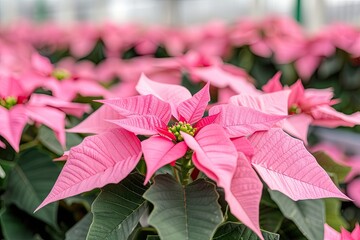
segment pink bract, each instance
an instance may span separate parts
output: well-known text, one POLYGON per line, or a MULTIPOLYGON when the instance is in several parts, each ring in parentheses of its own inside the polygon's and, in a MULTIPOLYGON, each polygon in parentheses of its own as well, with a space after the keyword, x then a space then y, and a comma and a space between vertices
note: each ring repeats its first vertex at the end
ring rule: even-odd
POLYGON ((360 179, 355 179, 348 184, 347 189, 347 193, 352 200, 353 198, 354 204, 358 207, 360 207, 360 179))
POLYGON ((348 232, 347 230, 343 228, 341 229, 341 233, 338 232, 332 228, 327 224, 325 224, 324 229, 324 239, 329 240, 360 240, 360 228, 359 223, 356 223, 354 230, 352 232, 348 232))

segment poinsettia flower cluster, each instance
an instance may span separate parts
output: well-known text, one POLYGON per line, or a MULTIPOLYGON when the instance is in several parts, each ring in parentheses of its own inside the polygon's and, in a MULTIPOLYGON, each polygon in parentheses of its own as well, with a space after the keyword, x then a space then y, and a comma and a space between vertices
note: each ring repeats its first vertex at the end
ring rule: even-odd
POLYGON ((126 97, 133 96, 137 94, 135 87, 140 76, 144 73, 155 81, 165 83, 176 84, 180 85, 182 80, 182 75, 185 73, 189 75, 189 80, 195 85, 204 82, 210 82, 213 87, 212 91, 217 95, 217 102, 226 104, 231 96, 244 92, 255 93, 259 92, 254 85, 254 80, 242 69, 230 64, 222 62, 221 58, 212 56, 195 51, 190 51, 181 56, 170 58, 137 57, 129 60, 123 60, 115 58, 109 58, 100 63, 97 67, 96 72, 100 79, 105 82, 109 82, 116 77, 122 80, 119 83, 112 86, 109 90, 111 93, 106 96, 126 97))
POLYGON ((50 60, 36 53, 31 56, 31 65, 28 71, 24 77, 24 81, 29 89, 35 89, 41 87, 51 91, 53 96, 60 98, 66 101, 71 101, 75 99, 77 95, 99 97, 106 97, 110 96, 110 92, 102 86, 96 78, 95 67, 94 63, 87 61, 76 62, 71 58, 66 58, 62 60, 54 66, 50 61, 50 60))
MULTIPOLYGON (((65 116, 68 114, 80 117, 86 112, 90 111, 89 106, 84 104, 68 102, 48 95, 31 93, 27 92, 21 85, 21 81, 13 76, 7 76, 0 73, 0 82, 1 86, 0 93, 0 120, 2 128, 0 130, 0 135, 5 138, 8 143, 13 147, 15 151, 19 151, 19 146, 23 130, 26 124, 32 122, 46 125, 54 131, 57 138, 62 145, 65 146, 65 116)), ((1 142, 0 147, 5 147, 5 144, 1 142)))
POLYGON ((289 87, 287 86, 283 87, 280 81, 281 74, 277 73, 273 78, 269 80, 267 84, 262 88, 264 92, 259 92, 237 95, 230 98, 229 103, 240 106, 252 107, 260 111, 267 113, 272 113, 288 115, 286 119, 279 124, 286 132, 302 140, 307 144, 308 129, 310 125, 314 125, 332 128, 340 126, 354 126, 360 124, 360 113, 358 112, 351 115, 344 114, 335 110, 332 106, 340 101, 333 99, 333 91, 331 88, 327 89, 304 89, 301 81, 299 80, 289 87), (284 102, 284 95, 288 95, 288 100, 284 102))
POLYGON ((78 23, 66 28, 53 23, 46 23, 42 25, 37 25, 24 22, 2 29, 1 36, 12 41, 20 39, 40 49, 45 49, 52 51, 69 49, 70 54, 78 59, 87 56, 100 41, 103 46, 106 57, 111 58, 121 56, 132 48, 139 56, 153 56, 160 46, 164 47, 170 56, 180 56, 189 51, 194 51, 212 56, 228 59, 232 49, 247 46, 256 55, 267 58, 274 57, 276 63, 283 64, 293 63, 298 75, 304 80, 309 79, 324 59, 333 55, 336 49, 340 49, 348 53, 354 58, 358 58, 360 54, 360 31, 354 27, 344 24, 334 24, 316 33, 309 35, 292 19, 284 17, 268 17, 258 21, 247 19, 242 19, 230 26, 220 21, 214 21, 202 26, 195 26, 184 28, 174 28, 162 26, 154 26, 146 27, 133 23, 119 25, 107 22, 102 25, 98 25, 87 23, 78 23))
MULTIPOLYGON (((34 93, 37 88, 47 88, 48 84, 39 77, 35 77, 35 71, 32 66, 35 65, 43 70, 41 66, 37 65, 38 61, 48 61, 46 58, 39 55, 30 46, 17 42, 8 42, 4 40, 0 40, 0 114, 0 119, 1 125, 0 134, 12 147, 15 151, 19 151, 19 146, 23 130, 27 123, 44 124, 53 130, 61 145, 65 146, 65 120, 66 114, 73 115, 80 118, 86 112, 91 110, 89 106, 85 104, 75 103, 71 102, 72 99, 55 97, 50 95, 34 93), (36 58, 35 63, 32 58, 36 58)), ((57 94, 61 96, 72 90, 72 86, 69 86, 57 94)), ((5 148, 6 144, 0 141, 0 147, 5 148)), ((53 66, 48 62, 47 67, 51 68, 53 66)))
MULTIPOLYGON (((135 88, 142 95, 124 98, 101 100, 104 105, 81 123, 70 131, 77 132, 96 133, 96 135, 86 137, 81 144, 70 149, 63 158, 67 161, 52 190, 38 209, 52 202, 113 183, 119 182, 131 173, 142 158, 146 161, 147 169, 145 183, 151 180, 157 170, 168 164, 175 164, 180 161, 194 172, 189 180, 198 176, 195 172, 200 171, 224 189, 226 200, 233 215, 255 232, 262 239, 259 224, 259 207, 263 184, 256 173, 271 189, 280 191, 294 200, 333 197, 348 199, 333 183, 330 178, 304 146, 303 142, 285 133, 277 124, 289 118, 288 114, 266 113, 250 106, 239 106, 232 104, 222 104, 211 107, 208 116, 203 117, 210 100, 209 83, 192 96, 188 90, 181 86, 155 82, 143 75, 135 88)), ((287 103, 289 98, 289 93, 281 95, 281 101, 287 103)))
POLYGON ((138 24, 125 24, 119 25, 107 22, 102 25, 98 25, 87 23, 81 23, 75 24, 70 27, 62 27, 53 23, 46 23, 42 25, 37 25, 23 22, 2 30, 1 36, 11 40, 20 39, 40 49, 46 49, 50 51, 69 49, 71 55, 78 59, 87 56, 100 41, 103 45, 106 57, 111 58, 120 56, 130 49, 134 49, 138 56, 154 56, 159 46, 163 46, 170 56, 180 56, 189 51, 194 51, 199 53, 226 59, 230 56, 233 48, 248 46, 253 53, 259 56, 269 58, 273 56, 276 63, 283 64, 293 63, 298 75, 304 80, 309 79, 321 63, 324 58, 332 56, 338 48, 348 53, 354 58, 360 57, 360 30, 354 27, 344 24, 334 24, 310 36, 292 19, 283 17, 268 17, 259 21, 242 19, 230 26, 220 21, 214 21, 202 26, 193 26, 185 28, 173 28, 162 26, 156 26, 144 27, 138 24))

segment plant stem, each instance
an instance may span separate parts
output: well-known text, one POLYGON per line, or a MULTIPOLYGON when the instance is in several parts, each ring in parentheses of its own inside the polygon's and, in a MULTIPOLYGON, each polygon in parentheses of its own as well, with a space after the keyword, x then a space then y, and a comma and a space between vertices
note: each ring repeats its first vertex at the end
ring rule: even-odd
POLYGON ((179 170, 175 165, 173 168, 173 172, 175 177, 178 182, 181 182, 181 180, 178 172, 179 170))

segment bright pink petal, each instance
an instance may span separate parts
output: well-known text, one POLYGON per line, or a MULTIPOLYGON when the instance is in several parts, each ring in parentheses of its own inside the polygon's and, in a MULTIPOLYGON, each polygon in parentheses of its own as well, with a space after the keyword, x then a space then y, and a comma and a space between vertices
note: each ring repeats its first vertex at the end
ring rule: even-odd
POLYGON ((68 79, 60 81, 52 77, 47 77, 43 82, 41 86, 46 89, 51 90, 52 94, 54 97, 62 99, 66 101, 71 101, 76 97, 77 91, 72 85, 73 81, 68 79))
POLYGON ((180 142, 176 144, 170 140, 166 138, 159 136, 153 136, 148 139, 141 142, 142 149, 144 154, 144 158, 146 163, 147 169, 145 184, 146 184, 154 173, 160 168, 184 156, 187 150, 187 146, 184 142, 180 142))
POLYGON ((360 123, 360 115, 359 113, 355 113, 351 115, 347 115, 337 111, 331 107, 330 106, 322 105, 323 106, 318 106, 313 108, 311 112, 312 116, 313 116, 314 120, 312 124, 320 126, 334 128, 332 127, 345 126, 349 126, 351 127, 355 125, 359 125, 360 123))
POLYGON ((351 236, 352 236, 354 240, 360 240, 360 227, 359 223, 356 223, 355 225, 355 229, 352 231, 351 236))
POLYGON ((177 85, 168 84, 155 82, 146 77, 144 74, 142 74, 138 83, 136 89, 140 94, 144 95, 151 94, 168 103, 171 105, 171 111, 174 117, 178 118, 177 112, 177 108, 180 103, 192 97, 190 92, 184 87, 177 85))
POLYGON ((103 105, 97 110, 76 126, 70 129, 67 129, 67 132, 84 133, 102 133, 118 127, 114 124, 106 120, 114 120, 123 119, 124 117, 110 107, 106 105, 103 105))
POLYGON ((37 210, 50 203, 55 201, 89 191, 95 188, 99 188, 111 183, 118 183, 128 175, 135 167, 141 156, 141 149, 140 142, 135 135, 125 130, 119 129, 115 129, 108 132, 98 135, 85 138, 83 142, 79 145, 70 149, 69 156, 52 190, 46 198, 36 210, 37 210))
POLYGON ((258 132, 253 134, 249 139, 255 149, 255 153, 251 160, 252 164, 262 178, 268 185, 270 189, 281 191, 295 201, 303 199, 314 199, 332 197, 350 199, 338 190, 328 175, 318 164, 316 160, 307 150, 301 141, 293 138, 288 135, 280 129, 271 129, 266 132, 258 132))
POLYGON ((136 116, 123 119, 119 120, 108 120, 111 122, 136 134, 143 135, 153 135, 158 133, 158 129, 162 129, 166 128, 166 125, 162 120, 155 116, 147 115, 143 115, 145 116, 136 116))
POLYGON ((271 56, 272 52, 272 51, 269 47, 267 43, 262 40, 258 40, 257 42, 253 43, 250 47, 251 49, 255 54, 263 57, 268 58, 271 56))
POLYGON ((176 139, 175 135, 171 132, 170 133, 168 129, 164 124, 164 128, 157 128, 157 131, 159 135, 174 141, 176 141, 176 139))
POLYGON ((351 181, 352 179, 358 175, 360 175, 360 156, 358 155, 354 155, 356 156, 352 156, 345 160, 341 159, 339 163, 343 165, 345 165, 351 167, 351 170, 346 177, 345 180, 347 182, 351 181))
POLYGON ((324 240, 341 240, 341 234, 332 228, 327 224, 325 224, 324 227, 324 240))
POLYGON ((243 223, 251 229, 260 237, 262 237, 259 224, 259 209, 260 201, 262 193, 262 184, 256 173, 251 166, 248 160, 243 154, 239 154, 236 170, 232 179, 230 188, 224 188, 225 194, 225 198, 229 205, 231 212, 235 216, 243 223))
POLYGON ((301 58, 298 59, 295 63, 295 67, 301 79, 306 80, 307 80, 312 76, 315 71, 319 66, 322 58, 320 57, 314 56, 308 55, 310 56, 305 56, 301 58))
POLYGON ((284 115, 288 115, 288 99, 290 92, 289 90, 282 90, 275 92, 266 94, 258 95, 248 95, 242 94, 234 96, 230 98, 230 103, 238 106, 242 106, 250 108, 269 114, 284 115))
POLYGON ((279 91, 283 89, 283 87, 280 81, 281 76, 281 72, 277 72, 262 88, 263 91, 267 93, 275 92, 279 91))
POLYGON ((138 95, 138 94, 135 88, 136 84, 136 82, 127 82, 123 81, 125 82, 120 82, 120 83, 111 87, 110 92, 105 98, 109 99, 113 98, 122 97, 128 97, 138 95))
POLYGON ((311 110, 311 108, 320 105, 332 105, 337 103, 337 100, 335 99, 332 100, 334 93, 332 88, 320 89, 314 89, 308 88, 304 93, 304 97, 301 99, 299 99, 299 103, 301 107, 302 110, 305 111, 311 110))
POLYGON ((216 66, 200 67, 192 67, 191 70, 191 74, 200 79, 211 84, 212 85, 219 88, 223 88, 229 85, 229 83, 228 79, 230 74, 223 71, 220 67, 215 65, 216 66), (226 76, 224 79, 224 75, 226 76))
POLYGON ((229 84, 230 88, 236 92, 237 94, 244 93, 245 93, 253 95, 258 95, 262 93, 261 91, 256 89, 253 83, 251 83, 242 79, 238 79, 238 81, 231 81, 229 84))
POLYGON ((304 93, 305 91, 303 86, 301 80, 298 80, 297 82, 293 84, 290 88, 291 92, 290 94, 288 103, 289 105, 290 106, 294 104, 296 104, 301 101, 304 97, 304 93))
MULTIPOLYGON (((13 147, 15 151, 19 152, 19 146, 22 133, 23 129, 25 126, 27 122, 28 118, 25 111, 24 107, 22 105, 18 105, 8 110, 0 106, 0 135, 6 139, 9 144, 13 147)), ((3 142, 1 148, 5 148, 5 144, 3 142)))
POLYGON ((195 156, 194 163, 197 168, 205 173, 209 177, 218 183, 219 186, 229 186, 233 175, 237 165, 237 152, 234 146, 227 136, 222 127, 216 124, 211 124, 201 129, 194 138, 188 134, 181 132, 185 142, 194 152, 193 157, 195 156))
POLYGON ((247 156, 252 157, 254 154, 254 149, 249 140, 245 137, 241 137, 237 138, 231 139, 232 142, 236 148, 237 151, 242 153, 246 155, 247 156))
POLYGON ((30 119, 31 119, 37 123, 43 124, 47 126, 54 131, 55 134, 58 140, 62 146, 65 146, 66 139, 65 134, 65 117, 66 117, 65 113, 57 109, 50 107, 44 106, 38 107, 40 106, 33 106, 27 105, 26 108, 26 113, 30 119))
POLYGON ((223 89, 218 89, 217 103, 220 104, 224 104, 228 103, 230 98, 235 95, 239 94, 230 88, 221 88, 223 89))
POLYGON ((116 111, 123 116, 135 116, 139 115, 143 116, 148 115, 155 116, 160 119, 165 123, 169 122, 170 118, 171 118, 170 105, 163 101, 152 95, 148 95, 144 96, 137 96, 124 98, 104 100, 99 101, 111 107, 116 111))
POLYGON ((72 83, 73 87, 75 87, 78 93, 83 96, 107 96, 109 95, 109 91, 99 84, 100 83, 90 81, 88 80, 77 80, 72 83))
POLYGON ((360 208, 360 179, 355 179, 348 184, 347 189, 347 193, 351 199, 353 199, 355 205, 360 208))
POLYGON ((281 123, 282 129, 284 130, 291 135, 301 140, 307 145, 307 141, 308 129, 313 120, 314 119, 310 116, 306 114, 298 114, 296 115, 291 116, 282 122, 281 123))
POLYGON ((239 93, 258 94, 258 91, 253 84, 248 81, 248 76, 245 74, 241 76, 233 74, 226 70, 234 71, 233 70, 237 71, 240 69, 232 68, 226 65, 214 65, 212 66, 191 68, 191 74, 200 79, 206 82, 208 82, 212 85, 216 87, 221 88, 229 87, 236 92, 239 93))
POLYGON ((351 235, 351 233, 346 230, 347 229, 341 228, 341 240, 354 240, 354 239, 351 235))
POLYGON ((65 112, 65 113, 73 115, 80 118, 85 112, 89 112, 91 109, 89 105, 85 104, 68 102, 48 95, 40 94, 32 94, 30 99, 28 103, 29 104, 33 106, 47 106, 57 108, 65 112))
POLYGON ((232 105, 218 105, 211 108, 209 112, 210 116, 219 113, 220 113, 219 117, 217 118, 217 122, 222 126, 223 126, 228 135, 232 138, 238 137, 247 136, 257 131, 262 131, 270 129, 273 125, 286 117, 287 116, 273 115, 267 114, 254 110, 250 108, 232 105))
POLYGON ((178 112, 180 116, 180 120, 184 120, 192 125, 201 119, 210 100, 210 96, 209 89, 210 85, 208 82, 204 87, 191 98, 179 104, 178 108, 178 112))
POLYGON ((50 75, 54 68, 49 59, 37 53, 34 53, 31 57, 31 59, 32 67, 37 71, 43 74, 44 75, 50 75))
POLYGON ((215 122, 217 118, 220 113, 219 114, 215 114, 210 116, 205 117, 201 119, 196 123, 195 127, 197 130, 198 131, 202 128, 210 124, 215 123, 215 122))
POLYGON ((20 82, 20 80, 12 76, 3 76, 2 72, 1 74, 0 72, 0 97, 6 97, 11 96, 15 97, 24 96, 28 97, 29 92, 24 89, 23 86, 22 82, 20 82))

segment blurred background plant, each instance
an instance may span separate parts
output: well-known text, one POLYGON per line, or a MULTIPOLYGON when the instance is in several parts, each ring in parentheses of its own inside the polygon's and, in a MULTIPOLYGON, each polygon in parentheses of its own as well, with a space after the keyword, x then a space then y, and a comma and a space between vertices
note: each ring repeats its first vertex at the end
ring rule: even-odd
MULTIPOLYGON (((281 82, 285 85, 291 85, 300 77, 307 88, 334 88, 334 97, 342 100, 333 107, 347 114, 360 111, 360 31, 357 25, 360 21, 360 1, 352 0, 243 1, 237 0, 216 1, 206 0, 95 0, 79 1, 65 0, 60 3, 54 0, 0 0, 0 72, 3 82, 8 73, 18 77, 26 63, 31 65, 31 74, 38 79, 51 76, 57 80, 34 88, 35 93, 64 97, 69 92, 65 85, 77 86, 74 98, 70 97, 65 101, 90 104, 94 112, 100 105, 93 99, 136 95, 135 84, 143 72, 156 81, 183 84, 193 93, 200 89, 204 81, 212 81, 198 70, 211 66, 221 66, 222 76, 234 75, 260 88, 278 71, 282 72, 281 82), (28 52, 37 52, 50 60, 51 71, 44 73, 44 64, 35 72, 36 65, 28 52), (17 57, 11 58, 13 49, 19 53, 17 57)), ((32 213, 50 190, 63 164, 51 160, 62 155, 65 150, 80 143, 85 135, 66 133, 67 145, 65 149, 61 146, 53 132, 46 126, 39 126, 35 120, 24 127, 20 147, 20 153, 16 153, 8 144, 6 150, 0 149, 0 184, 2 197, 0 220, 3 239, 80 239, 85 237, 92 219, 90 207, 98 191, 65 200, 47 207, 35 214, 32 213)), ((359 201, 360 127, 330 129, 311 127, 308 141, 318 161, 344 191, 356 201, 351 202, 329 199, 324 201, 327 224, 339 231, 341 227, 351 230, 360 219, 359 201)), ((318 239, 310 233, 314 230, 300 222, 301 218, 294 219, 278 208, 267 192, 263 194, 260 222, 263 229, 281 234, 286 239, 318 239)), ((240 91, 230 83, 213 85, 212 100, 225 101, 232 94, 236 94, 240 91)), ((66 116, 66 127, 70 128, 86 117, 87 113, 82 116, 66 116)), ((28 69, 19 76, 30 77, 28 69)), ((7 140, 0 137, 0 144, 7 140)), ((318 213, 315 218, 323 217, 318 213)))

